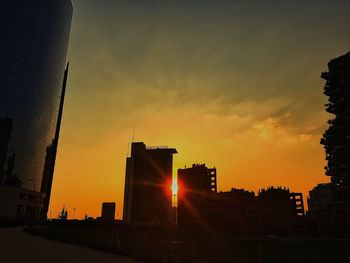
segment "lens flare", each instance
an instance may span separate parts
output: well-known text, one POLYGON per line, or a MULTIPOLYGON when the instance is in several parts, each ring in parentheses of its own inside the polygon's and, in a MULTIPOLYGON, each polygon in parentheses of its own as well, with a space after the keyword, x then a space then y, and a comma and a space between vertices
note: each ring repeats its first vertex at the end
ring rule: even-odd
POLYGON ((178 192, 178 188, 177 177, 175 180, 173 177, 172 186, 172 195, 176 195, 177 197, 178 192))
POLYGON ((173 176, 172 181, 172 187, 171 185, 172 193, 172 207, 177 207, 178 191, 178 186, 177 177, 175 176, 173 176))

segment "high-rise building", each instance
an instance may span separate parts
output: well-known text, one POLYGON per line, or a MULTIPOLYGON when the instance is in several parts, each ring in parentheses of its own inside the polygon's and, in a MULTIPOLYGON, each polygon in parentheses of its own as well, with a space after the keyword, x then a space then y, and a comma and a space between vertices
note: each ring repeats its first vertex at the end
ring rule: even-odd
POLYGON ((171 223, 171 188, 172 180, 173 158, 173 154, 177 153, 176 149, 165 147, 148 147, 142 142, 134 142, 131 146, 131 154, 126 161, 126 169, 124 199, 123 219, 125 222, 133 224, 144 224, 163 225, 171 223))
MULTIPOLYGON (((50 166, 44 162, 51 158, 51 166, 55 165, 53 161, 56 154, 58 135, 59 130, 57 126, 61 119, 65 84, 64 78, 65 74, 67 52, 73 8, 70 0, 6 0, 1 2, 0 19, 1 36, 0 49, 1 54, 0 67, 1 80, 0 99, 0 179, 0 218, 14 218, 37 219, 47 212, 48 205, 51 188, 51 183, 43 185, 44 166, 50 166), (52 157, 47 157, 48 153, 52 157)), ((53 166, 50 172, 52 178, 53 166)))
POLYGON ((350 147, 350 52, 332 60, 328 64, 328 72, 324 72, 320 75, 326 82, 324 89, 324 94, 329 97, 326 106, 326 111, 336 116, 328 122, 329 126, 323 135, 321 142, 325 149, 327 164, 325 168, 325 174, 330 177, 330 184, 320 184, 311 191, 308 201, 309 205, 309 214, 312 219, 316 221, 319 227, 319 235, 324 236, 338 236, 350 237, 350 163, 349 161, 350 147))
POLYGON ((335 115, 335 118, 328 121, 329 127, 324 134, 321 142, 324 146, 328 163, 326 167, 326 175, 330 176, 333 183, 343 186, 350 186, 350 163, 348 159, 350 152, 350 142, 349 138, 350 132, 350 52, 340 57, 332 60, 328 64, 329 71, 321 73, 321 77, 326 80, 324 91, 324 94, 328 96, 329 103, 326 106, 326 111, 335 115))

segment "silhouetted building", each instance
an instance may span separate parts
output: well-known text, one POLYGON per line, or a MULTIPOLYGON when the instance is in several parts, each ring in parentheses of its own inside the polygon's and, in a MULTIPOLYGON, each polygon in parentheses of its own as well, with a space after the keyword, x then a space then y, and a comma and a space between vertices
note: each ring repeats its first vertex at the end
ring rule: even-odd
POLYGON ((116 204, 113 202, 104 202, 102 203, 101 220, 104 221, 114 221, 115 219, 115 214, 116 204))
POLYGON ((208 191, 217 192, 217 187, 216 168, 208 168, 203 164, 193 164, 192 167, 183 169, 178 169, 178 180, 183 187, 185 191, 208 191))
POLYGON ((304 206, 302 194, 290 192, 289 189, 280 187, 271 187, 267 189, 262 189, 257 196, 252 192, 247 191, 243 189, 232 189, 226 192, 216 192, 216 169, 209 169, 203 165, 194 165, 190 168, 178 170, 179 191, 178 198, 178 223, 180 227, 186 227, 192 229, 201 228, 210 231, 221 231, 235 235, 244 236, 297 236, 304 235, 306 231, 305 227, 304 206))
POLYGON ((329 98, 329 102, 326 106, 326 111, 335 115, 335 118, 328 121, 329 126, 323 135, 321 142, 324 146, 326 154, 327 165, 325 168, 325 174, 330 177, 332 183, 319 185, 310 191, 309 204, 309 214, 319 227, 319 235, 324 236, 350 236, 350 164, 349 160, 350 148, 350 142, 349 138, 350 134, 350 52, 333 60, 328 63, 328 72, 322 72, 321 77, 326 80, 324 92, 329 98))
POLYGON ((232 188, 231 191, 221 192, 218 193, 218 201, 216 207, 216 211, 215 224, 219 226, 229 232, 236 235, 247 236, 257 236, 259 232, 258 212, 259 212, 257 199, 254 192, 247 191, 243 189, 232 188))
POLYGON ((329 102, 326 106, 326 111, 335 115, 335 118, 328 121, 329 127, 324 134, 321 142, 324 146, 328 163, 326 167, 326 175, 331 176, 331 182, 341 186, 350 186, 350 161, 349 163, 350 145, 349 137, 350 131, 350 52, 336 59, 331 60, 328 64, 329 71, 321 73, 321 77, 326 80, 324 91, 324 94, 329 97, 329 102))
POLYGON ((0 66, 1 81, 0 98, 0 116, 2 120, 0 126, 0 175, 1 179, 0 192, 0 218, 12 218, 16 217, 37 219, 47 211, 51 187, 51 182, 41 189, 47 147, 51 144, 51 178, 53 173, 53 160, 57 146, 57 119, 59 119, 59 105, 62 88, 73 8, 70 0, 3 0, 1 4, 0 26, 2 35, 0 46, 1 55, 0 66))
POLYGON ((308 215, 313 222, 317 224, 316 227, 316 233, 313 233, 318 235, 327 237, 332 235, 333 229, 332 231, 333 221, 333 213, 335 204, 335 198, 336 188, 335 184, 331 183, 327 183, 323 184, 319 184, 309 192, 308 203, 309 210, 308 211, 308 215))
POLYGON ((333 183, 327 183, 325 184, 319 184, 309 192, 308 204, 309 208, 308 215, 312 223, 316 225, 316 231, 315 235, 323 237, 350 237, 350 198, 348 189, 342 186, 338 186, 333 183))
POLYGON ((0 121, 0 184, 2 183, 5 178, 5 172, 6 168, 5 166, 7 159, 8 144, 10 139, 12 127, 12 119, 6 118, 1 118, 0 121))
POLYGON ((260 190, 258 196, 257 195, 259 210, 259 219, 261 235, 264 236, 274 235, 279 236, 296 236, 305 234, 304 209, 303 198, 301 193, 293 193, 287 188, 277 187, 269 187, 269 188, 260 190))
POLYGON ((173 154, 177 153, 176 149, 164 147, 147 147, 143 142, 134 142, 131 146, 131 156, 127 158, 126 163, 125 189, 124 194, 124 201, 123 220, 128 223, 137 224, 169 224, 171 221, 171 192, 172 176, 173 154))
POLYGON ((178 201, 178 221, 180 225, 192 223, 196 224, 200 215, 204 221, 205 214, 211 213, 212 202, 215 202, 217 189, 216 182, 216 168, 211 169, 206 167, 205 164, 193 164, 192 167, 183 169, 178 169, 177 174, 177 178, 179 186, 178 201))
POLYGON ((65 96, 67 80, 68 76, 69 63, 68 63, 64 73, 62 88, 60 99, 57 122, 56 124, 55 135, 50 145, 46 147, 46 152, 41 184, 41 193, 45 194, 44 203, 44 208, 42 211, 42 218, 46 220, 49 207, 50 198, 55 165, 58 145, 59 136, 61 125, 63 110, 65 96))
POLYGON ((295 193, 291 192, 290 194, 290 198, 292 202, 297 215, 300 216, 305 216, 305 212, 303 196, 302 193, 295 193))

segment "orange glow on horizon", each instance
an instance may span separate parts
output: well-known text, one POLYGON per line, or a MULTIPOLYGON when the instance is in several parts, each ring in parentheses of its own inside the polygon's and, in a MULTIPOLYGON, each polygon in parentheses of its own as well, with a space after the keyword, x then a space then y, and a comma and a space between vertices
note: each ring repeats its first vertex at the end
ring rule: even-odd
MULTIPOLYGON (((319 76, 326 68, 329 59, 348 50, 344 34, 349 16, 341 9, 341 19, 332 20, 332 39, 322 32, 329 21, 315 17, 314 23, 303 27, 298 9, 288 15, 288 22, 295 21, 286 27, 286 18, 274 14, 268 7, 252 13, 252 17, 231 15, 240 10, 252 10, 244 1, 237 5, 225 4, 221 5, 203 3, 194 19, 191 15, 192 9, 183 8, 190 4, 176 0, 177 6, 187 12, 179 12, 167 4, 159 4, 154 15, 146 5, 140 5, 137 12, 128 12, 135 9, 134 2, 105 1, 75 1, 75 10, 69 46, 70 70, 52 188, 49 217, 55 219, 64 205, 68 209, 68 218, 84 219, 85 214, 92 217, 101 217, 101 203, 106 202, 116 202, 116 218, 121 219, 123 214, 126 158, 130 153, 130 142, 143 141, 147 145, 168 145, 178 150, 173 160, 173 179, 169 174, 161 183, 162 198, 168 203, 175 197, 181 207, 190 191, 176 175, 176 170, 197 163, 204 163, 208 168, 217 167, 217 191, 228 191, 232 188, 241 188, 258 193, 259 189, 271 186, 288 186, 291 191, 303 193, 305 203, 310 190, 319 183, 329 182, 330 178, 324 174, 325 156, 323 147, 319 142, 331 116, 323 109, 327 99, 323 93, 324 81, 319 76), (219 17, 216 24, 211 21, 214 17, 219 17), (272 19, 260 19, 266 16, 272 19)), ((287 4, 284 10, 292 11, 287 4)))

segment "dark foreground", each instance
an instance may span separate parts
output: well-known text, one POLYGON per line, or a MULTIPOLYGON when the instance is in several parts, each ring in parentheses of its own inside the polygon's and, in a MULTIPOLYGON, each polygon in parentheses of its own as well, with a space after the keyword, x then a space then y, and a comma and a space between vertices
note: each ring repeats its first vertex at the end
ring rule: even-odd
POLYGON ((23 232, 21 227, 16 228, 0 228, 0 262, 3 263, 69 263, 131 263, 136 262, 125 257, 88 248, 46 239, 28 234, 23 232))
POLYGON ((281 262, 285 263, 292 262, 341 263, 350 262, 350 240, 334 239, 330 240, 312 239, 280 239, 272 237, 265 239, 234 237, 226 233, 218 234, 218 231, 203 230, 145 227, 132 227, 122 224, 106 224, 91 222, 72 221, 74 222, 58 222, 39 227, 32 227, 26 230, 33 234, 66 242, 73 243, 107 251, 126 255, 135 259, 150 262, 217 263, 215 262, 226 263, 233 262, 242 263, 281 262))

